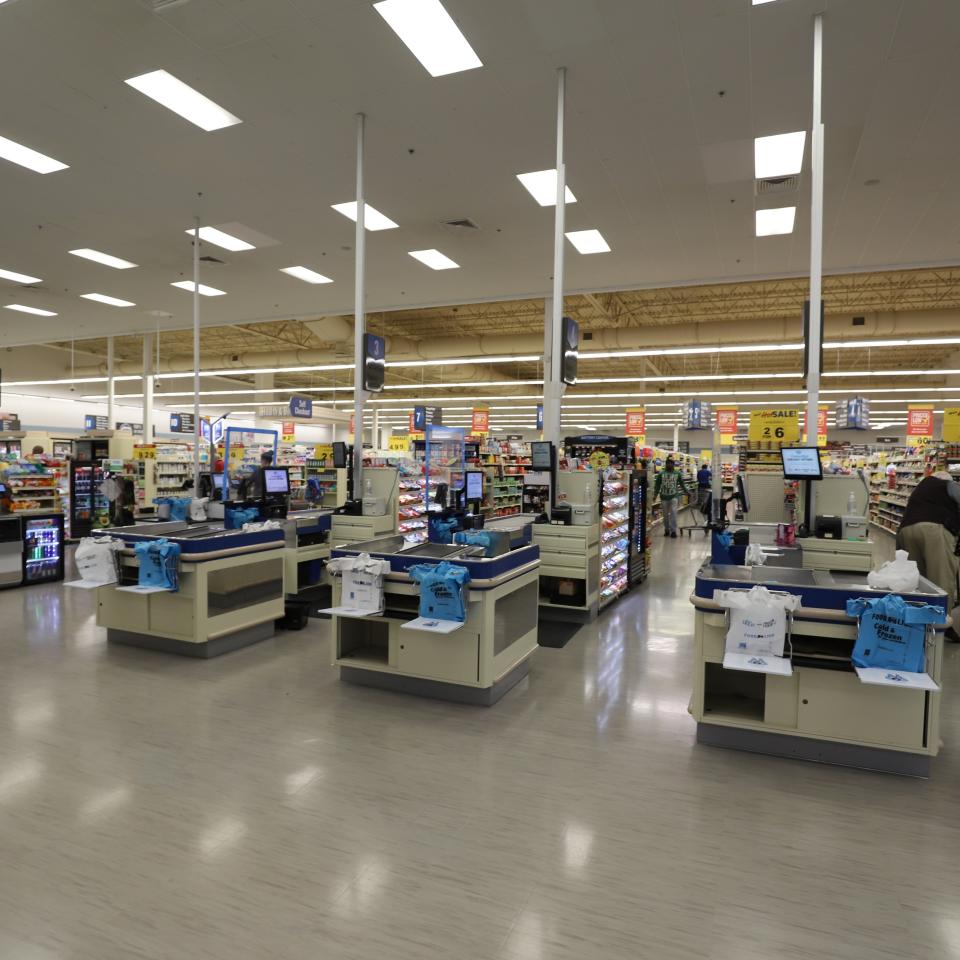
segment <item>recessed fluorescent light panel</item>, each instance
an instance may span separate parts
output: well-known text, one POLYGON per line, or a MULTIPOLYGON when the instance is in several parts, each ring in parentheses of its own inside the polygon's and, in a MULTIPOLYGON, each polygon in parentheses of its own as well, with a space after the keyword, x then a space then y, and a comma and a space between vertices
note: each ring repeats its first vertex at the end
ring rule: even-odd
MULTIPOLYGON (((397 224, 368 204, 365 204, 364 227, 369 230, 376 231, 397 228, 397 224)), ((332 208, 354 222, 357 222, 357 201, 352 201, 347 203, 333 204, 332 208)))
MULTIPOLYGON (((557 192, 557 173, 555 169, 549 169, 527 173, 518 174, 517 178, 541 206, 556 206, 557 192)), ((575 203, 576 199, 570 188, 566 185, 565 190, 566 203, 575 203)))
POLYGON ((784 134, 755 138, 755 178, 762 179, 791 176, 801 173, 802 168, 806 131, 800 131, 784 134))
MULTIPOLYGON (((240 252, 255 249, 254 245, 231 235, 211 226, 206 226, 199 229, 200 239, 233 252, 240 252)), ((195 230, 191 228, 184 231, 193 237, 195 230)))
POLYGON ((128 79, 125 83, 192 123, 209 132, 241 123, 242 121, 165 70, 158 70, 128 79))
POLYGON ((58 314, 54 312, 46 310, 18 304, 9 304, 4 308, 11 310, 34 315, 48 317, 58 316, 58 314))
POLYGON ((610 248, 598 229, 589 229, 591 230, 575 231, 566 233, 566 237, 570 241, 580 254, 592 254, 610 252, 610 248))
POLYGON ((767 209, 756 211, 756 237, 791 234, 794 228, 796 210, 795 206, 767 209))
POLYGON ((38 173, 45 174, 67 169, 68 165, 40 153, 5 137, 0 137, 0 157, 38 173))
MULTIPOLYGON (((212 297, 225 295, 226 292, 200 283, 197 288, 200 295, 212 297)), ((170 285, 189 292, 194 292, 194 283, 191 281, 174 282, 170 285)))
POLYGON ((482 63, 443 5, 439 0, 382 0, 373 6, 433 78, 481 67, 482 63))
POLYGON ((137 267, 137 264, 125 260, 99 251, 87 248, 83 248, 68 251, 73 255, 86 259, 117 269, 128 269, 137 267))
POLYGON ((760 5, 771 2, 775 2, 775 0, 752 0, 752 5, 760 5))
POLYGON ((459 264, 435 249, 430 249, 426 250, 409 251, 409 255, 434 270, 443 270, 459 268, 459 264))
POLYGON ((81 294, 82 298, 98 302, 117 307, 131 307, 137 305, 133 302, 114 297, 97 293, 81 294))
POLYGON ((333 283, 331 279, 317 272, 303 266, 291 266, 293 267, 281 268, 281 271, 291 276, 311 284, 318 284, 333 283))
POLYGON ((42 282, 40 278, 37 278, 4 269, 0 269, 0 278, 9 280, 16 283, 23 284, 33 284, 42 282))

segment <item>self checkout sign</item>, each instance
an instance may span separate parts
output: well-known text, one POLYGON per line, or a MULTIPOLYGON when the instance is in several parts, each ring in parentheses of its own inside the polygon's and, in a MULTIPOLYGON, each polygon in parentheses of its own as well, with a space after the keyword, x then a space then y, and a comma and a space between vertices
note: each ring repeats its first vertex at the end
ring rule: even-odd
POLYGON ((795 443, 799 441, 800 433, 800 424, 799 411, 794 408, 757 409, 750 413, 750 421, 748 435, 749 443, 770 442, 795 443))
POLYGON ((289 404, 289 412, 292 417, 308 419, 312 418, 312 399, 303 397, 291 397, 289 404))

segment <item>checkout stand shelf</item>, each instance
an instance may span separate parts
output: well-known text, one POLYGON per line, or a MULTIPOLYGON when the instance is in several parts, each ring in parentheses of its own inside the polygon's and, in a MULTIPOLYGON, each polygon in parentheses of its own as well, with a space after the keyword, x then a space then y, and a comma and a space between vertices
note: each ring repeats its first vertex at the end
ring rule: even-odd
MULTIPOLYGON (((939 721, 940 693, 861 683, 850 660, 858 629, 856 620, 844 613, 847 598, 884 596, 886 591, 871 590, 862 574, 797 568, 765 567, 752 568, 704 564, 697 574, 695 591, 691 598, 695 620, 694 684, 689 709, 697 724, 698 742, 761 753, 819 761, 915 776, 929 776, 931 761, 940 748, 939 721), (801 605, 792 615, 792 677, 723 669, 727 624, 726 610, 712 600, 714 589, 747 588, 757 583, 801 596, 801 605)), ((939 685, 942 665, 943 627, 933 631, 927 650, 927 673, 939 685)), ((946 614, 946 594, 923 579, 917 591, 905 595, 905 599, 942 606, 946 614)))

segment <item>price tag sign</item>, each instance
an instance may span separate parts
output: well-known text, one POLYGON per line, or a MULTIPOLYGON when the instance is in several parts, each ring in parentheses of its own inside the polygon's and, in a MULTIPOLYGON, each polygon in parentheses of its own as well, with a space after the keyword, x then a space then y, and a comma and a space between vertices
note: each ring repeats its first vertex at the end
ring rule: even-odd
POLYGON ((332 463, 333 455, 333 448, 332 444, 319 444, 315 446, 314 455, 315 459, 332 463))
POLYGON ((907 437, 915 439, 933 439, 934 411, 932 406, 926 406, 908 405, 908 416, 906 433, 907 437))
POLYGON ((794 408, 772 408, 751 411, 748 438, 750 443, 797 443, 800 436, 800 424, 799 411, 794 408))
POLYGON ((944 409, 943 428, 943 441, 949 443, 955 443, 960 442, 960 407, 948 407, 944 409))
POLYGON ((391 436, 388 440, 388 449, 392 452, 407 453, 409 449, 409 435, 400 435, 398 436, 391 436))
POLYGON ((138 460, 156 459, 156 447, 152 445, 140 445, 133 448, 133 459, 138 460))
POLYGON ((295 423, 292 421, 283 421, 281 435, 283 442, 295 442, 295 423))

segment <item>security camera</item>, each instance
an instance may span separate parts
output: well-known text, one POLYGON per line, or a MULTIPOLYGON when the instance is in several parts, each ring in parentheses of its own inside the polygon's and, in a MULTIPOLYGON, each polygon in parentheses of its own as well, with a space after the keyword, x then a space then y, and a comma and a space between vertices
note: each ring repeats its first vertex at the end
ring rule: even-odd
POLYGON ((75 392, 76 390, 76 386, 74 385, 70 385, 69 387, 69 391, 71 392, 75 392))

